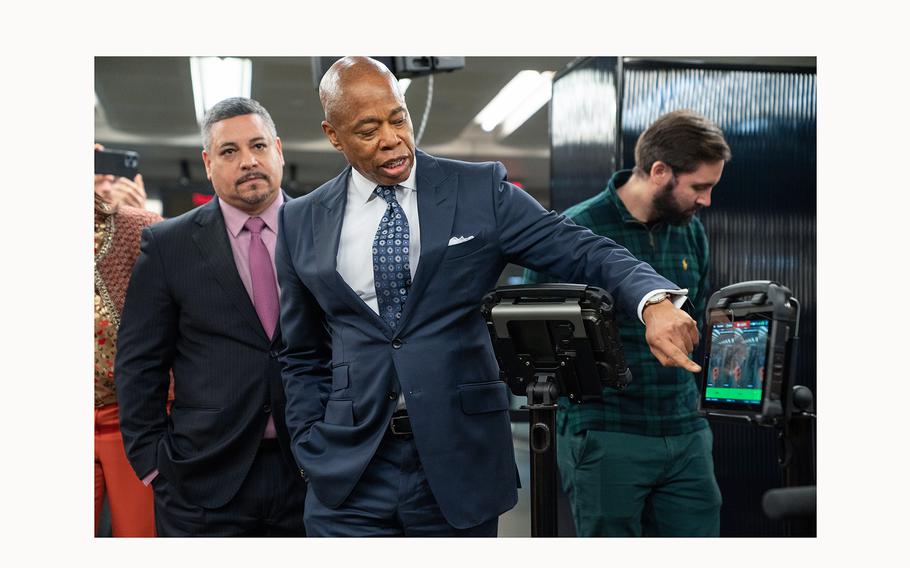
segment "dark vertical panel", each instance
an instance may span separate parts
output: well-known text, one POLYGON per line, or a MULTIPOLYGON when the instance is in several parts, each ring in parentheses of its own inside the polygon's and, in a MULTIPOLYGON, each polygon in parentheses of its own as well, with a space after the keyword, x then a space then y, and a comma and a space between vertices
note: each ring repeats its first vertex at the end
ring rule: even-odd
MULTIPOLYGON (((634 144, 641 131, 662 113, 681 108, 691 108, 716 121, 723 130, 733 153, 733 160, 725 168, 723 179, 712 195, 712 207, 700 214, 708 233, 711 250, 711 284, 714 289, 743 280, 772 279, 788 285, 802 304, 801 339, 797 381, 816 391, 816 176, 816 76, 814 72, 734 68, 662 67, 655 62, 628 63, 623 72, 622 140, 624 168, 634 164, 634 144)), ((782 474, 776 463, 777 448, 772 431, 733 424, 714 423, 716 473, 725 501, 722 511, 722 534, 728 536, 785 535, 786 525, 767 520, 761 513, 760 500, 764 490, 782 485, 782 474)))
POLYGON ((618 73, 619 58, 585 58, 554 78, 550 112, 551 170, 551 208, 561 211, 596 194, 604 188, 615 169, 617 157, 618 73))

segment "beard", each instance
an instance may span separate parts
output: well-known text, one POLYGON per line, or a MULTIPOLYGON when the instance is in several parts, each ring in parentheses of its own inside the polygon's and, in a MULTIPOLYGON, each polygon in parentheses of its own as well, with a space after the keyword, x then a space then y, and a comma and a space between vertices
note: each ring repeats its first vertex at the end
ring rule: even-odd
POLYGON ((652 203, 654 211, 657 215, 657 220, 673 225, 680 226, 684 226, 689 223, 700 208, 699 207, 689 210, 683 210, 673 195, 673 191, 678 183, 674 175, 657 193, 652 203))
POLYGON ((266 173, 256 172, 241 177, 235 183, 235 193, 237 198, 250 205, 259 205, 272 197, 274 192, 271 189, 271 182, 270 178, 266 173), (241 185, 248 181, 252 181, 245 190, 241 189, 241 185))

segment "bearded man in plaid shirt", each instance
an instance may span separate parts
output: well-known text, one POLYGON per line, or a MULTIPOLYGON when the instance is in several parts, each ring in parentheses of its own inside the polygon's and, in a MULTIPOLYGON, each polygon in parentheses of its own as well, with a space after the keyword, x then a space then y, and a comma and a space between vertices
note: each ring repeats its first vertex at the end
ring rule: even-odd
MULTIPOLYGON (((585 536, 718 536, 721 496, 714 474, 712 433, 706 420, 697 414, 697 390, 693 373, 681 368, 663 367, 649 350, 644 325, 617 312, 620 335, 633 382, 622 392, 606 388, 601 402, 572 405, 561 399, 557 423, 558 460, 563 486, 569 497, 578 535, 585 536)), ((664 114, 639 136, 635 149, 635 169, 616 171, 603 192, 565 211, 566 217, 598 234, 609 237, 689 293, 701 329, 708 289, 708 242, 697 212, 711 204, 712 189, 717 185, 731 153, 720 129, 711 121, 691 111, 683 110, 664 114)), ((527 282, 551 281, 548 276, 527 271, 527 282)), ((647 323, 650 305, 645 307, 641 317, 647 323)))

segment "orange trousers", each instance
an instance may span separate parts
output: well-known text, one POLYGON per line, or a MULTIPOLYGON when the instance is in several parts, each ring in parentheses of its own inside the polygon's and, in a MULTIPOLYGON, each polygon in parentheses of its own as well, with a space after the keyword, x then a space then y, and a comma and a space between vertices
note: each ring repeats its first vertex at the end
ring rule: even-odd
POLYGON ((154 498, 151 486, 145 486, 138 478, 127 460, 120 431, 118 407, 115 403, 95 409, 95 442, 94 446, 95 464, 95 526, 97 530, 105 494, 107 494, 111 518, 113 537, 156 537, 154 514, 154 498))

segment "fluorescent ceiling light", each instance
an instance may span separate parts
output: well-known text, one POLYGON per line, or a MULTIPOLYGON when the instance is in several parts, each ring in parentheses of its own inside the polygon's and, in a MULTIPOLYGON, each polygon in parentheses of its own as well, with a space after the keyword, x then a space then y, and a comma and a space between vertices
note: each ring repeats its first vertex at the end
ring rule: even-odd
POLYGON ((190 57, 190 64, 197 121, 201 124, 206 111, 220 101, 232 97, 250 97, 252 80, 252 63, 250 59, 244 58, 218 57, 190 57))
POLYGON ((484 131, 491 132, 531 95, 536 93, 542 81, 546 81, 547 85, 551 82, 552 76, 551 71, 544 74, 534 70, 522 70, 507 84, 501 90, 474 119, 475 123, 479 124, 484 131))
POLYGON ((548 103, 551 98, 552 92, 552 78, 555 73, 551 71, 545 71, 540 74, 537 84, 524 100, 516 106, 512 112, 503 120, 499 134, 503 138, 508 136, 518 128, 532 116, 542 107, 548 103))
POLYGON ((411 79, 407 78, 403 78, 403 79, 398 80, 399 88, 402 95, 404 95, 411 83, 411 79))
POLYGON ((107 124, 106 114, 104 109, 96 93, 95 94, 95 114, 96 118, 102 120, 100 121, 107 124))

